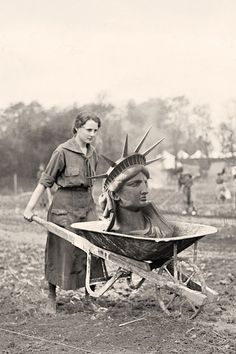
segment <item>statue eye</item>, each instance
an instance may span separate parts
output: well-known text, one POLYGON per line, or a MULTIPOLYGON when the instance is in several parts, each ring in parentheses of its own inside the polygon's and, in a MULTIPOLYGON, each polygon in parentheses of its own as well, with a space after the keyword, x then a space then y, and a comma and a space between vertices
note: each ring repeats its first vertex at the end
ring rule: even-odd
POLYGON ((130 183, 130 186, 136 187, 140 185, 142 182, 140 181, 134 181, 130 183))

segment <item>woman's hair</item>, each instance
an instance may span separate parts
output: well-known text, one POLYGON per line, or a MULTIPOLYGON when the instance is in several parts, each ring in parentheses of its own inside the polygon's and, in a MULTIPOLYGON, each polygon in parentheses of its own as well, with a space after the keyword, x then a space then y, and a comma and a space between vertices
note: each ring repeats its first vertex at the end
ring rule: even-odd
POLYGON ((101 121, 99 117, 94 113, 90 111, 80 111, 75 119, 73 129, 73 134, 76 134, 78 128, 82 127, 87 121, 91 120, 95 121, 98 125, 98 127, 99 129, 101 125, 101 121))

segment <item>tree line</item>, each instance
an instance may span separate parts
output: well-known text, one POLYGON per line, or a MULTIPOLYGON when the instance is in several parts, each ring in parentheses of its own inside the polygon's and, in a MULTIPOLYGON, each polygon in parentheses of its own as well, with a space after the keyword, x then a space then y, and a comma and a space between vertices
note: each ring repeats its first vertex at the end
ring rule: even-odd
MULTIPOLYGON (((164 148, 176 156, 179 150, 183 150, 190 154, 199 149, 208 157, 213 148, 213 137, 217 137, 222 151, 227 154, 236 151, 235 120, 235 115, 231 112, 218 127, 213 127, 210 107, 208 104, 192 105, 186 96, 179 96, 167 98, 154 98, 138 104, 131 100, 123 107, 117 107, 103 99, 86 105, 75 105, 62 109, 56 107, 46 108, 36 101, 26 104, 22 102, 15 103, 0 111, 0 175, 6 177, 15 173, 21 176, 35 177, 40 163, 46 164, 54 148, 72 136, 72 130, 73 122, 79 110, 88 109, 96 113, 101 117, 102 125, 96 144, 98 150, 112 159, 120 158, 125 135, 129 134, 130 152, 135 146, 147 129, 151 126, 150 136, 147 140, 147 147, 164 136, 165 139, 158 149, 159 154, 164 148)), ((100 169, 105 169, 105 162, 101 160, 100 169)), ((154 156, 158 153, 153 152, 154 156)))

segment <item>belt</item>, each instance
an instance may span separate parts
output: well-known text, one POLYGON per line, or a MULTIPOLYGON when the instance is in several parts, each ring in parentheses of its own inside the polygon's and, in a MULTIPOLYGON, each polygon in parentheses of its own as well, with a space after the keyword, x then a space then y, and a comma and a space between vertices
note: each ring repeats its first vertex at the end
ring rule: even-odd
POLYGON ((91 187, 89 186, 75 186, 73 187, 59 187, 60 190, 77 191, 87 191, 91 190, 91 187))

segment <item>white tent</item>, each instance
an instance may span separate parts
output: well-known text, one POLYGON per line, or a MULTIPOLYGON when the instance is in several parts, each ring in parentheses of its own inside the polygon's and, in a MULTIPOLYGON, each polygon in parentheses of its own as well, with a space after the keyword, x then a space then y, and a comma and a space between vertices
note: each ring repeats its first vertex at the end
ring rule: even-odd
POLYGON ((195 153, 190 156, 190 158, 195 159, 193 158, 197 159, 204 158, 207 157, 199 150, 198 149, 195 153))
POLYGON ((228 152, 224 154, 226 158, 230 158, 234 156, 234 153, 228 152))
POLYGON ((218 151, 212 151, 209 155, 210 158, 225 158, 225 156, 222 152, 218 151))
POLYGON ((177 157, 180 159, 187 159, 189 156, 190 155, 186 152, 182 150, 181 150, 177 153, 177 157))
POLYGON ((162 164, 164 169, 170 169, 175 168, 175 156, 167 151, 166 150, 162 152, 162 155, 163 159, 162 164))

